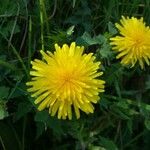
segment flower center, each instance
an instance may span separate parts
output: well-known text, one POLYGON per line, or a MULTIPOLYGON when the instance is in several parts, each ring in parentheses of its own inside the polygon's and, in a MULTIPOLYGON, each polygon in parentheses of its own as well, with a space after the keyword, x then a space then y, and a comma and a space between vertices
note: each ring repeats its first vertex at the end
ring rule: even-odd
POLYGON ((134 40, 133 44, 134 43, 133 45, 137 48, 141 47, 143 45, 144 37, 143 38, 142 34, 138 34, 140 35, 135 35, 134 40))
POLYGON ((71 73, 65 72, 67 73, 64 73, 62 77, 63 83, 64 85, 68 83, 70 83, 73 78, 73 74, 71 73))
POLYGON ((141 46, 142 42, 143 41, 139 38, 138 38, 136 39, 135 40, 135 44, 134 45, 138 47, 141 46))
POLYGON ((71 78, 71 75, 68 75, 68 74, 64 76, 64 81, 66 82, 70 82, 71 78))

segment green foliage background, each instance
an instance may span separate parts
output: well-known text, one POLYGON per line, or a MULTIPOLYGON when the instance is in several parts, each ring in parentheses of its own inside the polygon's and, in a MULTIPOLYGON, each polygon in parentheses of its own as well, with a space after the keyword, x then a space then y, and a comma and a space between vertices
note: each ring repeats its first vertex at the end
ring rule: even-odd
POLYGON ((150 23, 150 0, 96 0, 32 0, 0 0, 0 149, 7 150, 70 150, 68 149, 78 150, 150 150, 150 104, 149 100, 150 96, 150 68, 146 66, 145 70, 140 70, 138 65, 133 68, 124 67, 120 65, 119 60, 114 59, 116 54, 111 50, 109 43, 109 38, 115 35, 117 31, 114 26, 114 23, 119 21, 122 15, 128 16, 143 17, 148 26, 150 23), (54 43, 61 45, 65 43, 69 44, 74 40, 80 45, 86 46, 86 52, 93 52, 96 56, 98 60, 102 61, 102 69, 104 72, 103 78, 106 82, 105 93, 100 95, 101 99, 99 103, 95 106, 95 113, 90 115, 81 114, 81 118, 77 121, 75 118, 71 121, 58 120, 56 117, 50 117, 47 111, 38 112, 29 93, 27 93, 25 84, 29 79, 30 61, 35 58, 40 58, 39 50, 42 48, 54 51, 54 43))

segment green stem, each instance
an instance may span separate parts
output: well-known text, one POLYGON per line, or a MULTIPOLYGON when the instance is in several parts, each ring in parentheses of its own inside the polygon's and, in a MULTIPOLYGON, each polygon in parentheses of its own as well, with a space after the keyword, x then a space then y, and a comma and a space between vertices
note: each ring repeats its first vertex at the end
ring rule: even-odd
POLYGON ((42 50, 44 50, 44 23, 46 26, 46 33, 49 33, 50 29, 49 31, 49 26, 48 19, 46 11, 45 2, 44 0, 39 0, 40 10, 40 17, 41 31, 41 38, 42 50))
POLYGON ((29 26, 28 39, 29 39, 28 46, 28 70, 30 70, 31 56, 31 46, 32 32, 32 20, 30 15, 29 22, 29 26))
POLYGON ((25 148, 25 136, 26 124, 26 115, 23 120, 23 127, 22 140, 22 150, 26 149, 25 148))
POLYGON ((44 33, 44 15, 43 10, 44 12, 43 2, 44 4, 43 0, 39 0, 40 8, 40 18, 41 32, 41 40, 42 50, 44 50, 44 35, 43 37, 44 33))
POLYGON ((6 149, 1 136, 0 135, 0 140, 3 150, 7 150, 6 149))
POLYGON ((21 142, 18 135, 16 131, 10 122, 9 121, 9 125, 12 130, 12 132, 13 132, 16 139, 18 143, 19 149, 22 150, 21 143, 21 142))
POLYGON ((0 66, 3 66, 8 68, 14 71, 15 69, 16 71, 16 67, 9 63, 5 61, 1 60, 0 61, 0 66))
MULTIPOLYGON (((22 67, 24 70, 28 78, 29 74, 28 76, 28 71, 22 59, 17 51, 14 46, 10 43, 10 45, 12 48, 13 53, 14 53, 20 62, 22 66, 22 67)), ((0 33, 7 42, 9 42, 9 40, 5 37, 1 31, 0 32, 0 33)))
POLYGON ((46 11, 46 9, 45 5, 44 0, 42 0, 43 13, 46 25, 46 29, 48 34, 49 32, 49 26, 48 19, 46 11))
POLYGON ((130 143, 125 144, 123 148, 125 148, 129 146, 139 138, 144 134, 144 131, 139 134, 129 142, 130 143))

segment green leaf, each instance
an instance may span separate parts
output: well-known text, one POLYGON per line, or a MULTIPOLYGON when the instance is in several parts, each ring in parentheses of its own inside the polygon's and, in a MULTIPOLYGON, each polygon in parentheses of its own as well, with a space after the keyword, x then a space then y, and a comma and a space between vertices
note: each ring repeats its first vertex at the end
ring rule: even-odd
POLYGON ((36 139, 40 137, 45 130, 45 123, 37 122, 36 123, 36 129, 37 127, 36 134, 36 139))
POLYGON ((146 88, 147 90, 150 89, 150 76, 148 76, 148 78, 146 82, 146 88))
POLYGON ((75 26, 74 25, 70 27, 69 27, 66 33, 67 33, 67 35, 71 36, 73 34, 75 26))
POLYGON ((108 58, 112 56, 113 54, 113 53, 110 49, 110 45, 106 44, 103 44, 101 48, 99 50, 102 57, 103 58, 108 58))
POLYGON ((50 117, 47 111, 37 111, 37 112, 34 119, 36 120, 34 121, 43 122, 47 122, 48 118, 49 117, 50 117))
POLYGON ((106 148, 106 150, 118 150, 118 149, 114 142, 110 140, 106 139, 108 138, 101 137, 100 140, 101 138, 101 143, 104 148, 106 148))
POLYGON ((127 126, 131 134, 133 131, 132 132, 133 129, 133 124, 132 120, 128 120, 127 122, 127 126))
POLYGON ((112 64, 112 65, 106 68, 105 75, 105 79, 107 83, 107 85, 112 85, 113 87, 117 79, 118 83, 121 79, 124 72, 123 73, 124 69, 121 64, 115 63, 112 64))
POLYGON ((90 145, 89 148, 89 150, 107 150, 105 148, 100 146, 90 145))
POLYGON ((73 0, 72 5, 73 9, 75 6, 76 0, 73 0))
POLYGON ((6 106, 4 103, 0 102, 0 120, 1 120, 8 116, 8 114, 6 106))
POLYGON ((108 31, 113 35, 114 35, 118 32, 114 25, 114 23, 113 25, 110 21, 108 24, 108 31))
POLYGON ((118 118, 119 117, 124 120, 129 120, 130 118, 125 110, 118 107, 118 109, 116 106, 112 106, 112 110, 115 114, 118 118))
POLYGON ((84 34, 80 37, 77 39, 77 42, 81 44, 83 44, 87 46, 98 44, 106 43, 107 41, 107 40, 104 36, 100 34, 97 36, 91 37, 91 36, 88 32, 84 32, 84 34))
POLYGON ((29 101, 25 101, 23 102, 22 102, 18 104, 18 108, 14 118, 15 121, 19 120, 20 118, 24 116, 29 112, 30 112, 33 106, 29 101))
POLYGON ((86 45, 87 46, 97 44, 99 42, 95 39, 93 39, 89 33, 85 32, 81 37, 81 39, 80 40, 84 42, 86 45))
POLYGON ((120 86, 118 80, 115 80, 114 83, 117 95, 121 98, 121 91, 120 86))
POLYGON ((9 88, 4 86, 0 86, 0 99, 4 99, 7 98, 7 97, 9 93, 9 88))
MULTIPOLYGON (((43 123, 47 126, 44 127, 48 127, 52 129, 55 134, 59 135, 63 134, 63 131, 61 125, 61 120, 56 119, 55 117, 51 117, 48 112, 49 111, 43 110, 45 111, 38 111, 35 116, 35 121, 43 123)), ((40 130, 42 130, 41 128, 40 130)))
POLYGON ((14 70, 16 69, 15 66, 5 61, 0 59, 0 66, 2 66, 9 69, 14 70))
POLYGON ((150 130, 150 119, 145 119, 145 122, 144 123, 147 129, 150 130))
POLYGON ((62 124, 61 120, 56 119, 58 118, 52 117, 49 116, 47 124, 49 128, 50 127, 52 129, 55 134, 59 136, 63 134, 62 124))
POLYGON ((34 119, 36 122, 36 128, 37 126, 36 134, 36 138, 37 138, 46 130, 48 125, 47 124, 49 116, 50 117, 47 111, 45 110, 41 111, 37 111, 35 116, 34 119))

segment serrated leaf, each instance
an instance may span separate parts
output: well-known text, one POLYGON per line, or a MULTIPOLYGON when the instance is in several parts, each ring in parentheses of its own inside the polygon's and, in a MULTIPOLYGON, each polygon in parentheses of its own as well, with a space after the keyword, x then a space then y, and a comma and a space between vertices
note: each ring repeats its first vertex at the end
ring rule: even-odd
POLYGON ((101 44, 106 41, 106 39, 103 35, 99 34, 98 36, 91 37, 91 36, 88 32, 84 32, 84 34, 76 40, 78 41, 76 42, 83 44, 87 46, 98 44, 101 44))
POLYGON ((89 33, 85 32, 81 37, 81 39, 88 45, 86 46, 97 44, 97 40, 93 39, 90 35, 89 33))
POLYGON ((108 31, 113 35, 117 33, 118 32, 114 25, 114 23, 113 25, 110 21, 108 24, 108 31))

